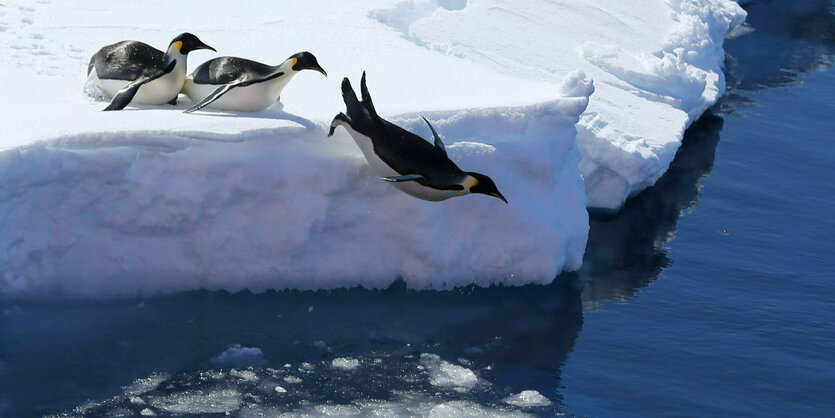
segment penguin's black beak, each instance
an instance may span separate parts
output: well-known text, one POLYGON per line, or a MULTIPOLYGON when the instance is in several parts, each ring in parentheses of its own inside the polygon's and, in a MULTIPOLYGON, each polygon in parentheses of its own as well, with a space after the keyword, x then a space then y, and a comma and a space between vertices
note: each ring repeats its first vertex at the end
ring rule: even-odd
POLYGON ((196 45, 194 49, 196 50, 201 49, 205 49, 217 52, 216 49, 208 45, 201 42, 200 43, 196 45))
POLYGON ((326 71, 319 66, 318 65, 310 68, 312 70, 313 70, 317 71, 321 73, 325 76, 327 77, 327 75, 326 71))
POLYGON ((498 198, 502 200, 507 204, 509 204, 505 197, 499 192, 497 190, 496 192, 490 193, 488 194, 491 196, 498 198))

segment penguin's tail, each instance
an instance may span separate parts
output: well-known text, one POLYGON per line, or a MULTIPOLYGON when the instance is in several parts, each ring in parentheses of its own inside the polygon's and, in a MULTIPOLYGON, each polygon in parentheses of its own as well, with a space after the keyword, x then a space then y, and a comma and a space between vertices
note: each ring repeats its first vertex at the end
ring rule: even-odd
POLYGON ((351 126, 353 120, 361 121, 364 119, 363 108, 357 97, 355 92, 352 87, 349 80, 346 76, 342 82, 341 88, 342 92, 343 100, 346 106, 346 113, 341 112, 334 117, 331 123, 328 136, 333 136, 336 126, 351 126))
POLYGON ((361 80, 361 86, 362 101, 359 101, 355 92, 350 82, 347 77, 343 79, 342 86, 342 91, 343 99, 346 105, 347 115, 351 120, 355 121, 366 120, 369 116, 371 120, 375 120, 379 118, 366 84, 366 73, 363 72, 361 80))
POLYGON ((362 104, 368 112, 370 116, 375 119, 379 118, 367 87, 366 80, 366 72, 364 71, 361 78, 361 84, 362 104))
POLYGON ((343 100, 346 106, 346 113, 349 120, 353 120, 360 121, 364 119, 363 108, 348 78, 346 76, 343 80, 341 85, 343 100))
POLYGON ((356 130, 365 132, 381 123, 375 109, 366 85, 366 76, 364 71, 361 81, 361 87, 362 101, 359 100, 348 78, 344 78, 341 85, 343 100, 346 106, 346 112, 337 114, 332 121, 328 136, 332 135, 336 127, 342 125, 347 125, 356 130))

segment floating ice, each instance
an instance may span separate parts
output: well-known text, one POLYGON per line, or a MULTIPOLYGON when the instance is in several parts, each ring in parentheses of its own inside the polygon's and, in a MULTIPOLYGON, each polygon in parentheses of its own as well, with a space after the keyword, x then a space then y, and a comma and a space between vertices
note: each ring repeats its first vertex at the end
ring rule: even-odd
POLYGON ((127 394, 134 395, 140 395, 146 392, 156 389, 160 383, 168 379, 171 375, 164 373, 157 373, 145 378, 137 379, 131 384, 123 388, 127 394))
POLYGON ((439 355, 427 353, 423 353, 420 357, 420 363, 425 369, 429 376, 430 382, 433 386, 447 387, 465 391, 473 388, 478 382, 478 378, 472 370, 451 363, 440 359, 439 355))
POLYGON ((231 366, 237 366, 258 365, 264 363, 263 354, 260 348, 254 347, 243 347, 239 344, 234 344, 229 346, 226 350, 218 354, 210 360, 212 363, 231 366))
POLYGON ((241 370, 233 369, 228 373, 232 376, 237 377, 246 382, 258 382, 258 377, 254 372, 250 370, 241 370))
POLYGON ((287 376, 282 379, 287 383, 292 384, 297 384, 302 382, 302 379, 298 377, 294 376, 287 376))
POLYGON ((351 358, 339 357, 341 358, 336 358, 332 360, 331 366, 334 368, 344 370, 353 370, 360 366, 359 360, 351 358))
MULTIPOLYGON (((330 368, 320 367, 308 375, 309 379, 295 385, 291 391, 271 383, 276 369, 249 369, 262 384, 253 384, 251 380, 242 380, 232 372, 225 374, 215 370, 177 373, 156 388, 141 395, 149 401, 145 404, 130 402, 132 395, 128 393, 110 397, 100 402, 90 402, 62 415, 125 416, 152 414, 165 416, 187 414, 223 414, 242 417, 396 416, 457 417, 524 417, 532 416, 523 412, 526 407, 502 403, 500 394, 491 390, 494 385, 488 383, 479 391, 439 391, 438 388, 454 388, 446 385, 437 386, 426 381, 425 375, 429 369, 442 368, 443 362, 435 356, 427 354, 419 357, 399 358, 376 358, 384 369, 395 367, 402 373, 353 373, 349 374, 335 373, 330 368), (403 359, 412 367, 401 368, 403 359), (334 400, 334 393, 339 393, 340 400, 334 400), (206 380, 207 375, 217 377, 206 380)), ((443 378, 457 385, 468 385, 469 378, 443 378)), ((448 375, 468 375, 466 371, 459 370, 448 375)), ((363 362, 370 365, 378 363, 364 357, 363 362)))
POLYGON ((552 403, 550 400, 535 390, 526 390, 516 394, 505 398, 504 402, 515 406, 524 407, 550 406, 552 403))
POLYGON ((174 393, 166 396, 152 399, 150 402, 154 407, 168 413, 183 414, 197 414, 226 413, 231 412, 239 408, 242 402, 242 397, 241 393, 233 389, 212 389, 210 390, 197 390, 174 393))

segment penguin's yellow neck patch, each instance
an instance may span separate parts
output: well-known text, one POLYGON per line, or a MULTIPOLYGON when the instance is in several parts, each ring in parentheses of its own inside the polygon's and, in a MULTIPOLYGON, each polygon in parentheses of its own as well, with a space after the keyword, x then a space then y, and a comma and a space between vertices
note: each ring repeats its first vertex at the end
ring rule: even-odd
POLYGON ((174 46, 175 50, 179 52, 182 49, 183 43, 182 41, 176 41, 173 46, 174 46))
POLYGON ((470 184, 467 186, 467 190, 470 190, 478 184, 478 180, 474 177, 470 177, 470 184))
POLYGON ((290 68, 292 69, 297 63, 298 59, 296 58, 291 58, 290 61, 290 68))

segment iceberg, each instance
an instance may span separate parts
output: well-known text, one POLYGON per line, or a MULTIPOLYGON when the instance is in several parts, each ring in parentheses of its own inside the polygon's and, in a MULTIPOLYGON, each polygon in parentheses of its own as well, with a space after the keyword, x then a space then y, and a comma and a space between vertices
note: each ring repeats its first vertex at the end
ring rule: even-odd
MULTIPOLYGON (((741 7, 728 0, 559 1, 518 4, 507 1, 314 1, 280 6, 247 1, 222 11, 193 2, 151 1, 114 7, 108 2, 7 2, 0 9, 0 55, 3 59, 0 140, 0 295, 93 297, 158 293, 197 289, 325 289, 356 286, 383 288, 399 278, 415 289, 445 289, 465 285, 548 283, 562 271, 579 270, 588 235, 588 207, 616 210, 631 195, 654 183, 664 173, 681 141, 684 129, 721 95, 724 88, 722 39, 746 17, 741 7), (303 49, 313 52, 332 77, 301 73, 286 87, 279 103, 262 113, 181 112, 192 104, 182 95, 177 106, 130 106, 121 112, 100 112, 107 104, 83 87, 87 60, 102 45, 133 38, 162 49, 177 32, 194 33, 222 53, 272 63, 303 49), (447 145, 450 157, 460 166, 492 176, 511 204, 481 196, 468 196, 440 203, 418 201, 375 178, 346 132, 326 138, 328 122, 342 107, 339 87, 342 77, 356 78, 366 70, 379 114, 429 139, 422 115, 430 119, 447 145)), ((189 56, 189 71, 214 54, 199 50, 189 56)))

